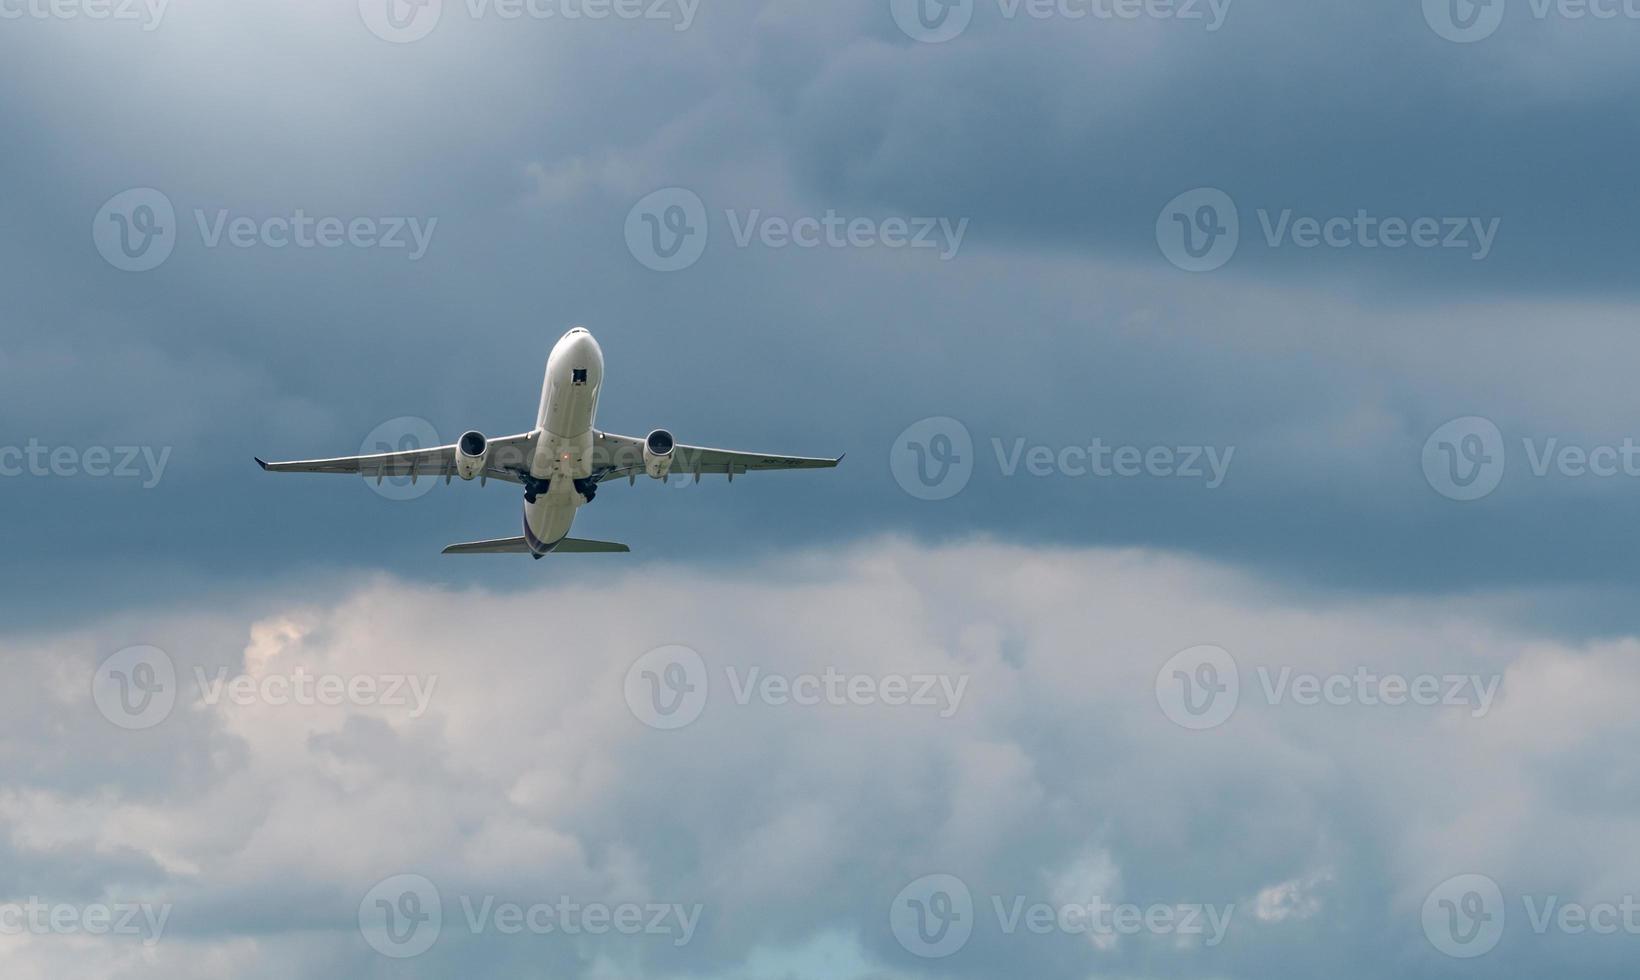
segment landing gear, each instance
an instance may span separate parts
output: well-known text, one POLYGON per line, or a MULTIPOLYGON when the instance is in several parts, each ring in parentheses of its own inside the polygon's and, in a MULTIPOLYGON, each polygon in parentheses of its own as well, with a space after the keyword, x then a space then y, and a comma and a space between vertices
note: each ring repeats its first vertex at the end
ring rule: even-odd
POLYGON ((594 478, 588 478, 586 479, 578 479, 574 481, 575 490, 584 497, 587 503, 591 503, 594 499, 596 495, 598 481, 594 478))
POLYGON ((532 504, 536 503, 539 494, 545 494, 550 489, 550 480, 537 479, 526 475, 522 480, 525 490, 525 499, 527 503, 532 504))

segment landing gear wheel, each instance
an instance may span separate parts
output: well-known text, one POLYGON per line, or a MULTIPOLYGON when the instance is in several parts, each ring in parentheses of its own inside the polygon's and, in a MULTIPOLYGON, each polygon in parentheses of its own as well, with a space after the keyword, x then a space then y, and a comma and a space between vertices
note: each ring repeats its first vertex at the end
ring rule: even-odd
POLYGON ((591 503, 595 498, 597 490, 597 481, 591 478, 574 480, 574 484, 576 491, 584 497, 587 503, 591 503))

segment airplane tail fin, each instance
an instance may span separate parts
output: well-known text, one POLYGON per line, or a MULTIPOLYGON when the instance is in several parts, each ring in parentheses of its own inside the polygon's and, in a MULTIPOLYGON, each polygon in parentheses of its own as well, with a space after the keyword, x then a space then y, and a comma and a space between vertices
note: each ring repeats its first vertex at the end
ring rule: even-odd
MULTIPOLYGON (((449 545, 442 554, 531 554, 532 550, 524 537, 516 537, 449 545)), ((612 553, 628 553, 631 549, 624 544, 568 538, 564 538, 552 549, 551 554, 612 553)))

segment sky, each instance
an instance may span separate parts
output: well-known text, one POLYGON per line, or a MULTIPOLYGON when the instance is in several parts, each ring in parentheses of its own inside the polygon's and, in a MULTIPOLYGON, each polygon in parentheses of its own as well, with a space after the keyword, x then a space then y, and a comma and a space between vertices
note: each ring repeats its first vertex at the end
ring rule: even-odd
POLYGON ((167 0, 0 0, 0 541, 0 656, 13 670, 0 746, 0 952, 5 976, 891 978, 1021 975, 1060 978, 1626 976, 1640 932, 1637 784, 1626 765, 1636 674, 1640 459, 1634 175, 1640 7, 1625 0, 831 0, 167 0), (307 459, 528 430, 549 349, 576 324, 595 333, 607 359, 598 426, 635 437, 664 426, 687 444, 845 459, 836 470, 606 485, 574 533, 631 544, 630 556, 445 559, 445 544, 518 533, 517 487, 262 473, 252 459, 307 459))

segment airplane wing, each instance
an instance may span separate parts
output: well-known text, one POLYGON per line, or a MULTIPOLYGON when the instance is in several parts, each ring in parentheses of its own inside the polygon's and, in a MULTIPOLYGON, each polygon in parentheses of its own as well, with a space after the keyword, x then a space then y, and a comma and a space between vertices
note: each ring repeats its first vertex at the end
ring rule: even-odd
MULTIPOLYGON (((438 447, 374 455, 285 462, 269 462, 256 458, 263 470, 271 472, 338 473, 374 478, 379 482, 383 477, 444 478, 447 483, 455 473, 455 444, 438 447)), ((492 440, 482 477, 521 484, 534 452, 536 436, 534 432, 492 440)))
MULTIPOLYGON (((842 458, 814 458, 734 451, 676 444, 671 474, 698 477, 703 474, 726 475, 732 480, 734 476, 753 471, 832 468, 838 465, 842 458)), ((631 477, 644 474, 643 439, 600 432, 595 434, 594 471, 600 481, 631 477)))

